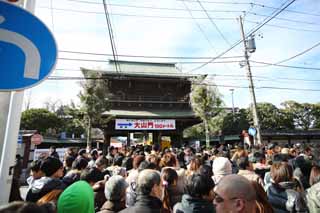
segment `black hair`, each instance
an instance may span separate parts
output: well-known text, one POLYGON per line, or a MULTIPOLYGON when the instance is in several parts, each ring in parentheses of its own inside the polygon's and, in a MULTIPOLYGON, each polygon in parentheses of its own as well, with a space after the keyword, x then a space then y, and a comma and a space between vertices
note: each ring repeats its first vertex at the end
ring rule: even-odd
POLYGON ((249 161, 248 157, 240 157, 237 161, 237 165, 239 168, 240 169, 245 170, 249 165, 249 161))
POLYGON ((123 161, 124 157, 123 156, 119 154, 120 155, 116 155, 113 159, 113 165, 116 166, 122 166, 123 161))
POLYGON ((86 159, 82 158, 77 158, 72 164, 72 169, 82 170, 86 168, 88 164, 88 161, 86 159))
POLYGON ((195 173, 187 178, 186 184, 186 188, 185 188, 187 195, 188 193, 191 197, 198 198, 202 198, 202 196, 207 195, 209 195, 210 191, 214 188, 215 185, 211 177, 205 176, 198 173, 195 173))
POLYGON ((40 171, 41 163, 42 163, 41 160, 35 160, 37 161, 33 161, 30 166, 30 170, 35 171, 33 172, 37 172, 40 171))
POLYGON ((80 176, 80 180, 84 180, 88 182, 88 183, 92 182, 95 183, 101 180, 103 180, 104 177, 103 176, 102 172, 100 171, 96 168, 92 168, 90 169, 86 169, 82 171, 80 176))
POLYGON ((73 156, 69 156, 69 155, 65 157, 65 162, 67 167, 72 167, 72 165, 75 159, 73 156))
POLYGON ((201 167, 200 165, 199 172, 200 174, 205 176, 212 177, 213 175, 212 167, 208 165, 202 165, 201 167))
POLYGON ((63 166, 62 162, 58 159, 53 157, 48 157, 42 161, 41 164, 40 168, 45 174, 48 177, 52 176, 55 172, 63 166))

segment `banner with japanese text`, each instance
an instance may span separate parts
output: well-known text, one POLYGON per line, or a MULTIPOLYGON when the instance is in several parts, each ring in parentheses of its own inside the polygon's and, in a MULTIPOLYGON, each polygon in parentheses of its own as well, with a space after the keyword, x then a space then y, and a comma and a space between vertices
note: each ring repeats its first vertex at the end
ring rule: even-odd
POLYGON ((125 119, 116 119, 115 125, 115 129, 118 130, 175 130, 175 120, 173 119, 125 119))

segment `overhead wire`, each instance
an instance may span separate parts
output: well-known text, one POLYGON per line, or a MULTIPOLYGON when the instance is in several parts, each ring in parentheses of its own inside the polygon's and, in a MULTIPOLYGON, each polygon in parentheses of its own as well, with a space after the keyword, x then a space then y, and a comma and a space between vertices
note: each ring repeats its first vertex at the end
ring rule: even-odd
MULTIPOLYGON (((145 15, 130 14, 118 13, 108 13, 112 16, 128 17, 145 18, 164 19, 175 19, 188 20, 192 19, 192 18, 183 16, 165 16, 145 15)), ((320 32, 320 30, 291 27, 282 25, 270 24, 266 24, 266 26, 272 27, 274 28, 285 29, 302 32, 320 32)), ((55 8, 53 8, 53 10, 69 12, 81 13, 90 14, 98 14, 105 15, 105 13, 103 12, 87 11, 71 9, 55 8)), ((233 21, 237 19, 234 17, 216 17, 214 18, 210 18, 214 20, 229 21, 233 21)), ((205 17, 192 17, 196 20, 209 20, 209 18, 205 17)), ((246 19, 245 21, 249 23, 260 24, 262 23, 260 22, 246 19)), ((51 8, 45 7, 40 7, 39 8, 45 9, 49 9, 51 8)), ((294 22, 294 20, 291 21, 294 22)))
MULTIPOLYGON (((278 8, 279 11, 278 12, 274 12, 273 15, 272 15, 264 20, 263 23, 253 28, 245 37, 246 38, 247 38, 260 29, 266 24, 272 20, 275 17, 287 8, 293 3, 295 2, 295 0, 291 0, 291 2, 290 2, 282 8, 280 9, 278 8)), ((224 51, 216 57, 215 57, 209 61, 201 65, 190 70, 190 72, 192 72, 201 68, 205 66, 211 62, 224 55, 230 51, 242 42, 244 41, 241 38, 240 40, 234 43, 231 47, 224 51)))
POLYGON ((210 16, 203 5, 202 5, 201 1, 197 0, 197 1, 202 9, 205 13, 206 15, 209 19, 212 24, 215 28, 216 30, 226 43, 230 46, 231 46, 231 44, 219 28, 216 23, 212 20, 210 16))
POLYGON ((312 70, 320 70, 320 67, 312 67, 296 66, 286 65, 276 64, 272 64, 274 63, 259 61, 251 60, 249 61, 255 63, 259 64, 263 64, 273 66, 275 66, 289 68, 297 69, 312 70))
MULTIPOLYGON (((101 59, 89 59, 75 58, 59 57, 58 56, 58 60, 76 61, 80 61, 93 62, 108 62, 111 60, 101 59)), ((179 63, 184 64, 189 64, 204 63, 201 61, 176 61, 174 62, 168 62, 174 64, 177 64, 179 63)), ((232 60, 234 61, 215 61, 210 63, 237 63, 242 62, 238 60, 236 61, 232 60)), ((160 62, 155 62, 158 63, 162 63, 160 62)))
MULTIPOLYGON (((317 43, 310 47, 297 54, 285 59, 278 61, 274 63, 271 64, 273 65, 277 65, 283 63, 284 63, 291 60, 304 54, 319 46, 320 44, 320 42, 317 42, 317 43)), ((261 67, 272 66, 268 64, 268 65, 259 66, 261 67)))
MULTIPOLYGON (((200 1, 203 3, 210 4, 227 4, 240 5, 244 5, 257 6, 262 8, 273 9, 278 9, 278 8, 271 6, 259 3, 251 2, 238 2, 210 1, 202 1, 204 0, 200 1)), ((169 8, 145 6, 140 6, 124 4, 117 4, 113 3, 109 5, 121 7, 144 8, 147 9, 168 10, 179 10, 183 11, 183 9, 177 8, 169 8)), ((320 16, 320 14, 313 13, 288 9, 284 10, 290 13, 294 13, 307 15, 314 16, 320 16)), ((80 0, 65 0, 65 1, 82 3, 93 4, 102 4, 99 2, 95 2, 80 0)), ((197 2, 197 0, 179 0, 177 1, 197 2)), ((239 11, 227 10, 224 12, 245 12, 243 11, 239 11)), ((210 11, 215 12, 219 12, 219 10, 207 10, 210 11)), ((198 11, 200 10, 192 9, 192 11, 198 11)))
POLYGON ((115 43, 114 38, 114 36, 111 23, 109 14, 107 5, 105 1, 106 0, 103 0, 103 5, 106 19, 107 23, 108 30, 111 46, 112 51, 113 55, 114 61, 116 72, 121 73, 120 66, 117 61, 117 52, 115 43))
MULTIPOLYGON (((217 49, 216 51, 215 47, 211 41, 208 37, 203 29, 199 23, 194 19, 193 19, 194 21, 194 22, 198 28, 209 44, 213 50, 214 50, 216 54, 218 54, 217 49)), ((183 1, 183 3, 185 7, 189 13, 192 19, 193 17, 194 17, 191 10, 190 9, 187 4, 183 1)), ((230 69, 227 65, 224 65, 229 71, 230 69)))
MULTIPOLYGON (((280 80, 291 81, 296 81, 315 82, 319 82, 320 80, 320 79, 314 79, 296 78, 289 78, 281 77, 277 76, 276 78, 268 77, 270 76, 258 75, 252 75, 253 79, 257 79, 257 80, 261 79, 270 81, 275 82, 276 82, 280 80)), ((237 77, 243 78, 247 80, 247 76, 246 75, 232 74, 208 74, 209 76, 218 77, 230 77, 231 79, 235 77, 239 78, 237 77)), ((78 72, 82 71, 80 69, 66 68, 57 68, 54 70, 61 71, 65 71, 78 72)), ((113 70, 102 70, 105 72, 111 72, 115 70, 113 70)), ((147 72, 139 72, 142 73, 142 74, 147 72)), ((191 73, 190 75, 192 75, 191 73)))
MULTIPOLYGON (((85 77, 74 77, 56 76, 55 76, 48 77, 48 80, 91 80, 89 79, 96 80, 103 80, 108 78, 102 77, 97 78, 95 77, 91 78, 85 77)), ((256 87, 256 89, 270 89, 283 90, 302 91, 312 91, 316 92, 320 91, 320 89, 314 89, 300 88, 282 87, 263 86, 259 87, 256 87)), ((231 85, 221 84, 216 84, 200 83, 196 83, 194 84, 201 85, 208 85, 220 87, 240 88, 244 88, 246 89, 250 87, 246 86, 231 85)))
MULTIPOLYGON (((143 58, 151 58, 170 59, 210 59, 213 57, 205 56, 207 57, 203 57, 181 56, 164 56, 146 55, 135 55, 121 54, 116 55, 119 57, 129 57, 138 58, 136 57, 143 58)), ((114 56, 111 54, 103 53, 89 52, 75 51, 65 50, 61 49, 63 50, 59 50, 59 52, 63 53, 80 54, 89 55, 108 56, 114 56)), ((232 58, 242 58, 244 57, 240 55, 238 56, 229 56, 221 57, 221 59, 232 58)))

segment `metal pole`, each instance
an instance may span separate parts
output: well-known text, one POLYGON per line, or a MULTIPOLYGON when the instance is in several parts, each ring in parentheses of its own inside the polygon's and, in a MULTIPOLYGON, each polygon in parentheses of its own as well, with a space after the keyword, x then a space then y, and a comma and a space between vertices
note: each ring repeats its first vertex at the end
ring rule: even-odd
POLYGON ((234 89, 230 89, 232 98, 232 108, 233 118, 233 122, 235 120, 235 116, 234 103, 234 95, 233 97, 234 93, 234 89))
POLYGON ((254 90, 254 86, 252 78, 251 69, 249 61, 249 56, 248 56, 246 40, 243 27, 242 17, 240 15, 240 20, 239 18, 240 24, 241 34, 243 42, 244 48, 245 66, 247 70, 247 75, 249 82, 249 88, 252 101, 252 109, 254 125, 257 131, 257 133, 254 141, 254 145, 258 145, 262 144, 260 127, 259 120, 257 112, 257 107, 255 94, 254 90))
MULTIPOLYGON (((8 203, 11 188, 12 178, 12 174, 9 174, 10 167, 14 165, 15 158, 17 146, 18 134, 20 125, 21 113, 23 102, 24 91, 0 92, 0 184, 1 188, 0 199, 0 205, 8 203)), ((28 2, 24 1, 20 1, 15 4, 21 6, 25 5, 30 12, 34 11, 35 0, 29 0, 28 2)))

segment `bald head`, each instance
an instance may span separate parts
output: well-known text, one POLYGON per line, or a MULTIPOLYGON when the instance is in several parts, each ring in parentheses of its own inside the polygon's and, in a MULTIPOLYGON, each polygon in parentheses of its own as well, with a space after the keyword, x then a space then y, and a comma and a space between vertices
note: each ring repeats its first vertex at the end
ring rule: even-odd
POLYGON ((255 190, 250 181, 245 178, 245 177, 239 175, 231 174, 233 175, 228 175, 223 178, 217 186, 216 190, 220 192, 222 192, 226 195, 230 197, 235 197, 243 199, 249 201, 254 201, 256 198, 255 194, 255 190))

